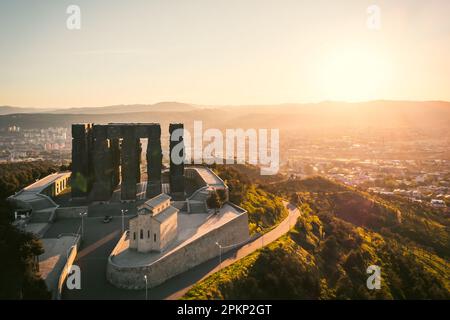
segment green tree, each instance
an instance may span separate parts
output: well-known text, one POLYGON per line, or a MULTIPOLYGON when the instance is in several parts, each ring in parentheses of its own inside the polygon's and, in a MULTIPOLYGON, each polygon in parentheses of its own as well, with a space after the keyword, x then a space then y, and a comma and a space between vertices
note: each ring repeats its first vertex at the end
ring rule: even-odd
POLYGON ((51 298, 51 294, 47 289, 44 280, 40 277, 39 270, 38 256, 44 252, 41 241, 34 236, 33 234, 21 231, 11 224, 14 210, 6 198, 28 185, 45 176, 56 171, 56 167, 52 162, 38 161, 33 162, 25 162, 2 164, 0 166, 0 299, 47 299, 51 298))
POLYGON ((220 200, 222 204, 226 202, 227 201, 227 197, 226 190, 222 189, 218 189, 217 192, 220 200))
POLYGON ((210 195, 207 200, 207 204, 209 208, 213 208, 214 209, 216 214, 217 214, 219 209, 221 208, 223 204, 219 195, 217 191, 215 189, 214 191, 210 193, 210 195))
POLYGON ((44 280, 39 276, 38 269, 38 262, 37 257, 44 252, 41 242, 32 234, 21 231, 9 224, 1 224, 0 230, 0 299, 51 299, 50 293, 47 289, 44 280))
POLYGON ((293 192, 290 197, 290 203, 295 206, 297 207, 298 206, 302 204, 302 202, 301 198, 298 193, 294 192, 293 192))

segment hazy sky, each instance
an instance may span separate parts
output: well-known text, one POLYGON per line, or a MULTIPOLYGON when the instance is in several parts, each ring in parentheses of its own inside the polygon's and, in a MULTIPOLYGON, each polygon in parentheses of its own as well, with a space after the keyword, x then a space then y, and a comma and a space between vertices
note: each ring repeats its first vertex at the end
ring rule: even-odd
POLYGON ((38 0, 0 0, 0 105, 43 107, 73 107, 175 101, 203 104, 247 104, 343 100, 354 101, 374 99, 450 100, 450 0, 328 0, 126 0, 38 0), (81 7, 81 30, 68 30, 66 9, 71 3, 81 7), (381 9, 381 30, 371 30, 366 26, 367 8, 374 3, 381 9))

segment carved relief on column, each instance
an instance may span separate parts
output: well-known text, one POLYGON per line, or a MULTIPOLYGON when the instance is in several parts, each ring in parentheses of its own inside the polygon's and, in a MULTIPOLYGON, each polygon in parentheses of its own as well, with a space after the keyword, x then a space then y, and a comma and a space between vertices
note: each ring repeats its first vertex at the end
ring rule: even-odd
POLYGON ((111 197, 112 191, 112 179, 114 168, 113 170, 112 156, 107 135, 107 126, 97 125, 93 129, 93 158, 94 180, 93 187, 90 196, 91 199, 95 201, 108 201, 111 197))
POLYGON ((110 148, 112 160, 112 175, 111 179, 112 183, 112 189, 114 190, 118 185, 120 181, 120 142, 118 138, 113 138, 111 139, 110 140, 110 148))
POLYGON ((146 193, 146 198, 151 198, 161 193, 162 192, 161 179, 162 161, 161 136, 161 130, 160 125, 152 125, 148 127, 148 141, 146 157, 147 159, 147 169, 148 179, 146 193))
POLYGON ((184 161, 181 161, 181 163, 175 163, 172 158, 172 152, 175 147, 180 150, 178 154, 178 158, 184 159, 184 149, 183 134, 179 135, 178 138, 173 141, 175 137, 173 135, 176 130, 177 134, 180 131, 176 129, 182 130, 184 127, 184 125, 179 123, 180 124, 170 124, 169 128, 170 138, 170 174, 169 178, 171 194, 172 194, 174 198, 178 200, 184 198, 184 161))
POLYGON ((138 162, 137 157, 137 142, 135 134, 135 128, 132 126, 123 126, 121 130, 122 130, 122 139, 121 158, 121 170, 122 179, 121 190, 121 200, 136 200, 137 185, 137 170, 136 166, 138 162))
POLYGON ((140 169, 142 151, 142 147, 141 143, 140 138, 136 138, 136 151, 135 149, 136 155, 136 177, 137 183, 141 182, 141 167, 140 169))
POLYGON ((92 124, 72 124, 72 164, 71 187, 71 194, 72 198, 83 198, 87 197, 91 189, 92 175, 90 171, 91 165, 91 134, 92 124))

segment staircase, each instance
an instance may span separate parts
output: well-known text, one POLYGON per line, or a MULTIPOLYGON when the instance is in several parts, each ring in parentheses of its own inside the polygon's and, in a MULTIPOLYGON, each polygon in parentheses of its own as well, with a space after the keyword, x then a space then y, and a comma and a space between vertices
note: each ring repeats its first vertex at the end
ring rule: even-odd
POLYGON ((206 204, 206 200, 208 199, 210 193, 209 191, 209 187, 202 187, 193 193, 191 197, 187 199, 188 203, 189 213, 207 213, 208 209, 206 204))
POLYGON ((54 207, 54 204, 48 199, 43 197, 39 197, 37 196, 27 203, 30 204, 33 213, 46 209, 54 207))
POLYGON ((205 203, 203 202, 193 202, 191 200, 189 204, 190 208, 190 213, 207 213, 207 207, 205 203))
POLYGON ((31 209, 31 214, 30 223, 43 223, 52 222, 54 217, 56 208, 58 207, 55 202, 48 197, 44 195, 35 193, 27 192, 22 192, 16 196, 16 199, 23 202, 25 208, 31 209))
POLYGON ((53 216, 56 208, 52 207, 53 208, 48 208, 36 211, 33 210, 30 221, 30 223, 45 223, 50 222, 53 220, 53 216))

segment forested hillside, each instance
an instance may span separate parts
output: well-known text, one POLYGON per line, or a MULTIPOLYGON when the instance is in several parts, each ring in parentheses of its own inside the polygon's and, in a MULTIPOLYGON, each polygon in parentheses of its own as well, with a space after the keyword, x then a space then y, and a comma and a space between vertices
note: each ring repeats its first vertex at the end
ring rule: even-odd
POLYGON ((286 181, 265 186, 266 191, 288 196, 301 207, 302 214, 293 230, 286 236, 202 281, 191 289, 184 298, 189 299, 258 299, 275 298, 298 299, 450 299, 450 265, 448 259, 450 253, 449 234, 449 216, 419 204, 414 204, 396 199, 386 199, 376 198, 319 177, 310 179, 286 181), (366 286, 367 275, 366 270, 369 265, 380 265, 382 281, 381 290, 368 290, 366 286))
POLYGON ((0 198, 5 198, 16 192, 31 183, 46 176, 51 173, 56 172, 58 168, 53 163, 46 161, 34 161, 32 162, 20 162, 0 164, 0 198))
POLYGON ((48 162, 37 161, 35 162, 29 162, 5 164, 0 164, 0 299, 49 299, 50 295, 44 282, 37 271, 38 267, 36 257, 43 253, 43 248, 41 243, 33 234, 24 232, 11 225, 13 209, 6 200, 7 197, 35 181, 53 172, 57 169, 52 163, 48 162))
POLYGON ((288 214, 287 210, 283 204, 281 197, 260 188, 251 177, 256 173, 257 168, 249 166, 239 165, 233 166, 217 165, 213 167, 216 173, 222 178, 229 188, 229 195, 230 201, 240 206, 248 212, 250 232, 252 233, 256 232, 260 233, 266 231, 284 219, 288 214))

